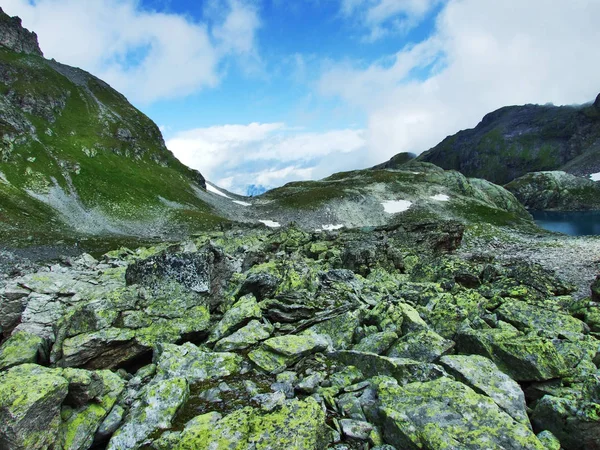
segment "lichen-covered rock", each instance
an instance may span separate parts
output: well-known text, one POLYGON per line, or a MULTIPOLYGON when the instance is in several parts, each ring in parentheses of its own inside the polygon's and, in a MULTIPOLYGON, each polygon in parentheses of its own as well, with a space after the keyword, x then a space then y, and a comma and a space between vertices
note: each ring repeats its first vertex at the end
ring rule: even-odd
POLYGON ((387 354, 388 356, 396 358, 405 358, 423 362, 432 362, 436 360, 441 356, 449 352, 455 346, 454 342, 443 338, 438 334, 430 330, 412 332, 405 335, 394 344, 387 354))
POLYGON ((19 450, 26 450, 45 449, 51 447, 54 443, 60 422, 60 407, 67 394, 68 388, 68 381, 60 375, 60 371, 46 368, 32 364, 24 364, 10 369, 0 374, 0 448, 19 450))
POLYGON ((529 421, 526 410, 525 397, 519 385, 504 373, 500 371, 492 361, 482 356, 476 355, 448 355, 440 358, 440 364, 452 375, 478 392, 491 398, 502 409, 519 422, 529 426, 529 421))
POLYGON ((130 409, 123 424, 115 433, 109 442, 107 450, 119 450, 136 449, 155 432, 170 428, 175 415, 181 406, 186 402, 189 395, 189 386, 185 378, 175 378, 152 382, 144 387, 130 409))
POLYGON ((346 312, 333 318, 316 324, 309 328, 305 333, 316 334, 330 337, 333 347, 337 350, 345 350, 352 346, 356 329, 360 324, 361 310, 355 310, 346 312))
POLYGON ((188 342, 180 346, 172 344, 165 344, 161 346, 155 351, 154 358, 157 368, 156 380, 161 380, 179 377, 187 379, 189 383, 194 383, 221 378, 238 373, 241 367, 242 359, 240 356, 233 353, 221 352, 207 352, 188 342))
POLYGON ((210 413, 194 418, 186 426, 173 450, 243 450, 251 448, 258 450, 281 449, 300 450, 313 449, 317 450, 324 449, 328 441, 325 420, 325 415, 319 404, 312 397, 305 400, 293 400, 285 402, 280 409, 270 413, 265 413, 260 410, 248 407, 236 411, 222 418, 216 413, 210 413))
MULTIPOLYGON (((124 387, 124 381, 117 375, 109 371, 90 372, 95 376, 90 379, 99 379, 101 387, 95 398, 91 398, 91 393, 87 392, 84 396, 88 398, 89 403, 76 408, 64 404, 61 413, 62 420, 55 447, 62 450, 86 450, 91 447, 98 429, 115 404, 124 387)), ((75 369, 67 369, 63 372, 71 371, 69 377, 69 396, 66 401, 77 392, 86 391, 80 385, 80 380, 86 377, 80 373, 76 376, 72 373, 75 369), (72 388, 76 391, 71 392, 72 388)), ((78 399, 80 404, 82 399, 78 399)))
POLYGON ((225 313, 221 319, 212 331, 209 337, 209 342, 215 342, 223 338, 228 336, 246 324, 253 319, 259 319, 262 317, 262 313, 255 298, 251 294, 243 297, 229 309, 225 313))
POLYGON ((508 450, 546 450, 542 444, 528 427, 516 421, 501 409, 489 398, 476 392, 462 383, 443 377, 432 381, 412 383, 401 387, 392 379, 385 377, 378 377, 373 380, 377 386, 378 402, 378 411, 369 419, 377 421, 381 424, 385 441, 401 449, 424 449, 428 450, 457 449, 465 449, 500 448, 508 450))
POLYGON ((443 368, 438 365, 400 358, 392 358, 371 353, 365 353, 351 350, 349 351, 338 351, 327 355, 332 359, 348 366, 354 366, 360 370, 366 377, 371 377, 379 375, 384 375, 389 376, 395 379, 401 384, 405 384, 417 381, 428 381, 443 376, 447 375, 443 368))
POLYGON ((588 332, 589 328, 585 323, 569 315, 554 311, 530 305, 524 302, 516 301, 510 301, 501 305, 495 312, 499 319, 503 320, 511 324, 521 331, 527 331, 534 330, 540 332, 549 337, 558 337, 559 335, 580 334, 588 332))
POLYGON ((579 395, 570 395, 564 398, 551 395, 546 395, 535 404, 531 420, 535 427, 552 432, 560 441, 561 446, 567 450, 583 450, 600 448, 600 403, 589 398, 583 398, 579 395))
POLYGON ((286 335, 268 339, 263 344, 264 348, 271 351, 290 358, 300 358, 309 354, 325 350, 328 346, 327 341, 322 336, 314 335, 286 335))
POLYGON ((364 352, 369 352, 379 354, 385 354, 387 351, 398 338, 397 332, 391 331, 382 331, 384 332, 375 333, 367 336, 361 340, 358 344, 353 347, 353 350, 364 352))
POLYGON ((287 367, 293 363, 294 358, 277 353, 266 349, 262 347, 260 347, 248 353, 248 358, 255 364, 263 370, 271 373, 276 374, 284 371, 287 367))
POLYGON ((38 336, 27 332, 22 331, 12 334, 0 347, 0 370, 6 369, 20 364, 29 363, 43 363, 47 361, 48 355, 47 346, 45 340, 38 336))
POLYGON ((567 372, 565 361, 551 341, 540 338, 521 335, 516 331, 501 329, 474 330, 467 328, 460 331, 457 340, 457 348, 461 353, 482 355, 490 359, 504 372, 517 381, 541 381, 559 378, 567 372))
POLYGON ((537 436, 541 443, 545 446, 546 450, 561 450, 561 444, 559 440, 548 430, 543 430, 545 431, 540 432, 537 436))
POLYGON ((488 301, 476 291, 468 290, 462 290, 453 295, 446 293, 440 294, 430 299, 420 310, 422 315, 431 328, 443 337, 447 339, 453 339, 465 320, 474 320, 482 316, 485 312, 484 306, 488 301))
POLYGON ((252 320, 247 325, 228 336, 218 341, 215 345, 214 350, 219 352, 226 351, 243 350, 257 343, 265 340, 269 338, 273 332, 273 325, 262 323, 257 320, 252 320))

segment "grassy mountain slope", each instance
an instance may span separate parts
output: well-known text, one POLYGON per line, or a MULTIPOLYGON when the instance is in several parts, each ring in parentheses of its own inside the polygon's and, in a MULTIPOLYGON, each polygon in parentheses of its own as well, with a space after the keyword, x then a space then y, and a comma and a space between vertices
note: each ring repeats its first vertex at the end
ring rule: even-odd
POLYGON ((486 115, 474 129, 464 130, 443 140, 440 144, 418 156, 419 161, 431 162, 445 169, 457 170, 469 177, 484 178, 498 184, 504 184, 529 172, 552 170, 563 170, 578 175, 586 175, 600 171, 600 94, 594 104, 575 106, 530 105, 505 107, 486 115))
MULTIPOLYGON (((6 233, 19 232, 26 223, 29 233, 45 229, 47 223, 55 223, 57 228, 70 229, 83 233, 118 233, 148 235, 211 225, 222 220, 196 194, 206 186, 202 175, 180 163, 166 147, 158 127, 107 84, 86 72, 48 60, 37 54, 17 52, 5 45, 0 46, 0 229, 6 233)), ((0 10, 0 27, 13 24, 0 10)))

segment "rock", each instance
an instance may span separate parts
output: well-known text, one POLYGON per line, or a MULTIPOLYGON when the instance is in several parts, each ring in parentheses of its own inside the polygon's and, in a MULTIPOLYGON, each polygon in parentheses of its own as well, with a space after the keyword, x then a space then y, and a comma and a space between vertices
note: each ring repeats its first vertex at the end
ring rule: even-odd
POLYGON ((107 441, 114 433, 122 423, 125 412, 124 408, 120 405, 116 404, 100 425, 97 431, 95 436, 95 440, 101 442, 107 441))
POLYGON ((243 296, 249 294, 251 294, 256 297, 259 301, 273 296, 275 293, 281 281, 281 280, 277 274, 264 271, 249 274, 243 283, 238 293, 239 296, 243 296))
POLYGON ((354 366, 360 370, 366 377, 371 377, 379 375, 386 375, 396 379, 401 384, 411 383, 417 381, 429 381, 446 375, 444 369, 440 366, 433 364, 425 363, 408 359, 386 357, 370 353, 365 353, 354 351, 340 351, 327 354, 330 358, 348 366, 354 366))
POLYGON ((0 374, 0 448, 15 450, 26 450, 45 449, 53 446, 60 423, 60 407, 68 392, 68 381, 60 376, 58 371, 31 364, 24 364, 10 369, 0 374))
POLYGON ((319 372, 316 372, 304 378, 296 385, 296 389, 307 394, 313 394, 319 386, 323 382, 325 378, 323 374, 319 372))
POLYGON ((538 440, 544 445, 547 450, 561 450, 561 444, 559 440, 548 430, 544 430, 537 435, 538 440))
POLYGON ((0 45, 8 48, 15 52, 30 55, 43 56, 43 54, 39 47, 38 41, 36 33, 28 31, 27 29, 23 28, 21 20, 19 17, 9 17, 0 7, 0 45))
POLYGON ((581 398, 577 399, 571 394, 567 399, 550 395, 546 395, 536 403, 531 418, 531 422, 537 429, 548 430, 559 439, 562 447, 567 450, 583 450, 600 448, 600 404, 581 398))
POLYGON ((489 398, 479 394, 463 384, 444 377, 432 381, 411 383, 401 387, 393 379, 386 377, 378 377, 373 379, 377 387, 378 401, 377 411, 370 411, 369 419, 381 425, 385 441, 398 448, 439 450, 451 448, 462 449, 502 448, 508 450, 544 450, 544 446, 527 426, 517 422, 502 410, 489 398))
POLYGON ((392 346, 387 355, 396 358, 405 358, 423 362, 432 362, 436 360, 441 356, 449 352, 455 345, 453 341, 445 339, 436 333, 430 330, 411 332, 405 335, 392 346))
MULTIPOLYGON (((75 409, 68 406, 63 406, 61 414, 62 421, 57 438, 56 447, 65 450, 86 450, 91 447, 96 433, 105 418, 109 413, 115 404, 118 397, 124 388, 124 382, 119 376, 109 371, 100 371, 93 374, 101 381, 102 388, 98 396, 93 402, 75 409)), ((70 391, 69 396, 73 395, 70 391)), ((81 375, 77 378, 82 378, 81 375)))
POLYGON ((290 358, 300 358, 309 354, 319 352, 328 348, 327 340, 320 336, 306 335, 286 335, 268 339, 263 344, 264 348, 271 351, 290 358))
POLYGON ((258 319, 262 318, 262 313, 255 298, 251 294, 243 297, 229 309, 225 313, 223 317, 211 332, 208 342, 215 342, 223 338, 228 336, 246 324, 253 319, 258 319))
POLYGON ((368 422, 349 419, 341 419, 340 423, 342 430, 343 435, 351 439, 356 439, 365 441, 368 440, 370 435, 374 428, 374 426, 368 422))
POLYGON ((353 350, 364 352, 369 352, 383 355, 398 338, 397 332, 391 331, 383 331, 383 332, 371 334, 362 339, 358 344, 353 347, 353 350))
POLYGON ((0 326, 6 329, 10 329, 17 325, 26 306, 27 298, 31 291, 23 288, 15 284, 10 284, 0 290, 0 326))
POLYGON ((503 410, 520 423, 529 426, 524 395, 518 383, 499 370, 492 361, 484 357, 476 355, 448 355, 440 358, 440 363, 450 374, 479 393, 489 397, 503 410))
POLYGON ((277 374, 284 371, 287 367, 293 363, 294 358, 282 355, 268 350, 262 347, 260 347, 248 353, 248 357, 252 362, 265 371, 273 374, 277 374))
MULTIPOLYGON (((80 407, 101 397, 105 390, 104 379, 98 373, 81 369, 68 368, 63 370, 61 374, 69 383, 69 393, 65 401, 68 404, 75 407, 80 407)), ((112 372, 106 371, 106 373, 112 374, 112 372)))
POLYGON ((569 315, 530 305, 524 302, 518 301, 510 301, 501 305, 495 312, 499 319, 509 323, 518 329, 525 332, 533 330, 543 333, 544 336, 555 337, 566 335, 570 333, 577 334, 587 333, 589 329, 585 323, 569 315))
POLYGON ((319 404, 312 397, 305 400, 296 400, 286 401, 277 412, 267 413, 248 407, 236 411, 222 418, 216 413, 209 413, 195 418, 187 424, 174 450, 208 450, 213 448, 226 449, 242 449, 253 448, 257 450, 279 449, 302 450, 311 449, 320 450, 325 448, 328 442, 328 436, 324 413, 319 404))
POLYGON ((314 325, 305 332, 308 333, 328 336, 331 340, 333 347, 337 350, 344 350, 350 348, 352 345, 356 329, 360 324, 361 311, 349 311, 330 319, 314 325))
POLYGON ((187 379, 189 383, 196 383, 210 380, 214 380, 238 373, 241 369, 242 358, 234 353, 207 352, 203 351, 191 343, 188 342, 180 346, 172 344, 165 344, 161 346, 155 351, 154 360, 157 367, 157 374, 155 379, 161 380, 179 377, 187 379))
POLYGON ((244 327, 233 333, 227 337, 220 340, 215 344, 214 350, 219 352, 224 351, 242 350, 247 348, 270 337, 273 332, 273 326, 269 324, 264 324, 256 320, 253 320, 244 327))
POLYGON ((592 284, 590 289, 591 291, 591 300, 595 302, 600 302, 600 275, 598 275, 595 280, 592 284))
POLYGON ((459 334, 457 340, 457 348, 461 353, 482 355, 493 361, 502 371, 510 376, 514 381, 541 381, 559 378, 566 373, 567 367, 564 360, 551 341, 535 337, 522 336, 515 331, 496 329, 479 330, 463 329, 459 334))
POLYGON ((22 331, 12 334, 0 347, 0 370, 6 369, 20 364, 29 363, 45 363, 48 359, 48 351, 46 341, 37 335, 22 331))
POLYGON ((107 449, 116 450, 137 449, 155 432, 170 428, 173 420, 180 407, 186 402, 189 395, 189 387, 185 378, 176 377, 169 379, 153 382, 144 387, 128 413, 122 426, 118 429, 110 440, 107 449))

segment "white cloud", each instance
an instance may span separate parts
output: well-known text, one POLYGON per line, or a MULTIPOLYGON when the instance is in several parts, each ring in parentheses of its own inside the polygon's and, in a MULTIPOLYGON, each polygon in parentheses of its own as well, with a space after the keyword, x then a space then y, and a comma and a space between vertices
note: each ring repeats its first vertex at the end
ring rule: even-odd
POLYGON ((360 24, 368 30, 367 40, 372 41, 379 39, 392 32, 406 32, 418 24, 420 20, 438 4, 444 0, 341 0, 341 11, 344 16, 357 18, 360 24))
POLYGON ((167 145, 183 163, 201 171, 207 179, 233 192, 244 193, 247 186, 252 184, 275 187, 289 181, 321 178, 337 170, 345 170, 359 166, 365 158, 366 150, 363 130, 348 129, 334 130, 318 133, 289 128, 282 123, 253 123, 248 125, 228 125, 203 128, 182 132, 167 141, 167 145))
POLYGON ((238 0, 232 0, 221 5, 222 14, 217 22, 209 24, 196 22, 183 15, 163 13, 142 9, 140 2, 133 0, 35 0, 4 0, 3 7, 8 14, 21 16, 25 27, 32 29, 38 34, 41 47, 47 57, 87 70, 108 82, 135 102, 147 103, 160 99, 184 96, 204 88, 216 86, 220 80, 219 65, 229 55, 244 55, 255 51, 254 33, 260 24, 257 13, 253 8, 238 0))
POLYGON ((564 104, 583 103, 594 99, 599 89, 597 74, 600 70, 600 59, 596 58, 600 29, 595 18, 600 16, 600 1, 582 0, 549 2, 545 0, 505 0, 501 2, 489 0, 450 0, 437 19, 437 25, 430 38, 415 46, 402 49, 395 55, 393 64, 373 64, 365 69, 339 65, 326 72, 320 80, 321 93, 339 97, 355 107, 364 109, 368 115, 367 139, 372 163, 380 162, 399 152, 408 151, 419 153, 431 147, 447 136, 461 129, 473 127, 486 113, 505 105, 529 103, 547 103, 564 104))

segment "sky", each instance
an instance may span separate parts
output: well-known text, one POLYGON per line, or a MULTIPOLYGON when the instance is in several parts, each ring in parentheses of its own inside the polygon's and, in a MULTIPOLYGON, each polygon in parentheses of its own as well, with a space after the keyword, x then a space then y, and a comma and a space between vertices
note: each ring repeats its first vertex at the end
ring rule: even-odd
POLYGON ((160 126, 169 149, 184 163, 200 171, 211 182, 237 193, 246 193, 249 186, 273 188, 290 181, 323 178, 335 172, 364 168, 377 164, 400 152, 422 153, 458 130, 474 127, 486 113, 505 105, 531 103, 578 104, 593 101, 600 90, 600 60, 598 56, 600 0, 134 0, 1 0, 6 13, 21 16, 24 26, 36 32, 45 57, 85 69, 109 83, 160 126))

